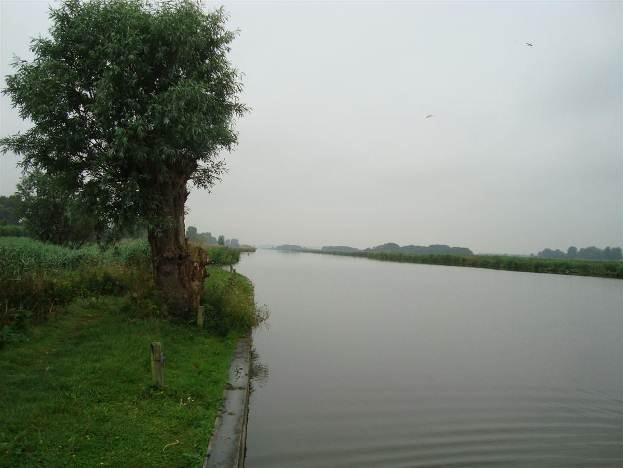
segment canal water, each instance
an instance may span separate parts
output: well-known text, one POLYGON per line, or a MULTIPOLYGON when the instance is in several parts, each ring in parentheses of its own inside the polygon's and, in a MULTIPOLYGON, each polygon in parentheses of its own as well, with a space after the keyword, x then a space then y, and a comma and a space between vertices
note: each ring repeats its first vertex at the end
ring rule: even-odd
POLYGON ((393 263, 337 256, 261 250, 243 258, 238 269, 254 281, 258 303, 267 305, 271 313, 268 326, 254 332, 256 376, 250 405, 246 467, 281 467, 554 466, 623 466, 623 281, 466 268, 393 263))

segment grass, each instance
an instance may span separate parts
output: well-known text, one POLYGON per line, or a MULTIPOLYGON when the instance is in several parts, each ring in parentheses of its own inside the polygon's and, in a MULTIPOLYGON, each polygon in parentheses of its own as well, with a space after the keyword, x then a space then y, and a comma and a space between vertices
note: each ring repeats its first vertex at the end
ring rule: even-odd
POLYGON ((212 265, 205 287, 204 301, 208 310, 209 330, 171 322, 162 315, 151 275, 147 244, 143 241, 125 242, 105 250, 92 246, 72 250, 27 239, 0 237, 0 466, 20 467, 41 466, 85 466, 182 467, 201 466, 219 409, 236 340, 257 321, 252 282, 243 276, 212 265), (149 346, 152 341, 162 342, 166 360, 164 389, 151 387, 149 346))
POLYGON ((232 248, 221 246, 209 246, 204 248, 207 250, 211 265, 233 265, 239 262, 240 256, 240 250, 232 248))
POLYGON ((22 339, 23 329, 30 323, 40 323, 62 312, 63 307, 76 299, 104 295, 126 295, 131 294, 136 306, 152 315, 159 309, 150 268, 147 243, 143 241, 123 242, 104 251, 95 245, 77 249, 70 249, 25 238, 0 238, 0 346, 22 339))
POLYGON ((118 312, 127 309, 127 300, 119 297, 100 297, 96 299, 81 299, 68 306, 62 318, 34 327, 29 334, 29 341, 11 345, 0 352, 0 466, 133 466, 176 467, 200 466, 220 404, 236 336, 217 337, 199 329, 178 325, 160 319, 137 319, 118 312), (149 343, 161 340, 166 357, 165 390, 150 387, 149 343))
POLYGON ((263 319, 258 314, 254 300, 254 290, 251 281, 244 276, 234 272, 229 272, 217 266, 210 266, 208 270, 208 279, 206 280, 202 302, 207 307, 207 315, 206 326, 217 333, 226 334, 232 331, 245 332, 257 325, 263 319))
POLYGON ((568 260, 564 259, 547 259, 532 257, 481 255, 466 256, 452 255, 413 255, 401 253, 379 252, 331 252, 316 250, 308 250, 309 252, 336 255, 363 257, 376 260, 398 262, 469 267, 528 272, 601 277, 623 279, 623 262, 609 261, 568 260))

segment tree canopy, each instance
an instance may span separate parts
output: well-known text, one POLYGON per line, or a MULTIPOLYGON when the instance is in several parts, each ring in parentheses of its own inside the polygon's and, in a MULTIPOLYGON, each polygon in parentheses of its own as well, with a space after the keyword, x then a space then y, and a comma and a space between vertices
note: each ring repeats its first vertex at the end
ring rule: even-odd
POLYGON ((90 198, 98 213, 114 227, 142 216, 154 225, 160 222, 166 190, 153 189, 190 180, 198 187, 209 188, 224 171, 224 162, 217 157, 220 150, 230 148, 237 142, 232 120, 246 110, 237 98, 241 85, 238 72, 228 62, 229 45, 236 34, 225 29, 225 16, 222 10, 205 13, 197 3, 189 1, 164 2, 156 8, 140 0, 67 0, 51 12, 50 36, 32 40, 31 49, 36 58, 31 62, 16 61, 16 74, 8 76, 6 92, 23 118, 31 119, 33 126, 27 131, 1 140, 2 148, 22 155, 25 168, 42 168, 51 174, 63 173, 64 181, 84 197, 90 198))
POLYGON ((92 214, 84 203, 72 193, 66 190, 61 180, 35 169, 24 177, 18 186, 18 195, 20 202, 20 211, 23 224, 31 235, 40 240, 73 247, 78 247, 86 242, 96 240, 98 231, 97 220, 92 214))
POLYGON ((20 221, 20 201, 18 196, 14 194, 9 196, 0 196, 0 225, 8 224, 11 225, 17 225, 20 221))
POLYGON ((568 259, 576 259, 602 261, 604 260, 611 261, 620 261, 623 257, 621 247, 605 247, 603 250, 593 246, 577 249, 579 248, 572 246, 568 248, 566 253, 559 249, 554 250, 547 248, 539 252, 536 256, 543 258, 568 259))
POLYGON ((233 122, 247 110, 239 100, 241 85, 239 73, 229 62, 228 56, 235 33, 226 29, 224 10, 204 11, 198 2, 183 0, 152 3, 140 0, 65 0, 56 8, 50 9, 51 27, 48 37, 35 38, 30 46, 35 58, 31 61, 16 60, 14 74, 7 77, 6 93, 22 117, 33 122, 29 130, 0 140, 1 149, 21 155, 24 169, 43 171, 90 206, 100 225, 116 231, 142 221, 147 225, 157 283, 171 300, 172 308, 189 312, 190 296, 191 273, 194 269, 185 237, 184 213, 189 181, 199 188, 208 188, 220 178, 225 168, 219 152, 230 149, 238 142, 233 122))

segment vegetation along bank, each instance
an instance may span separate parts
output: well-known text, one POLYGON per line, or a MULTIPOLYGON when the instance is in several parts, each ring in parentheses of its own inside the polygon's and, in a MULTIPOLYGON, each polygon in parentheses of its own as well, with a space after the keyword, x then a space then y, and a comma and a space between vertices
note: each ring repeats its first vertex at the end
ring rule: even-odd
POLYGON ((411 245, 402 247, 394 243, 389 243, 363 250, 347 246, 326 246, 319 249, 310 249, 296 245, 286 244, 275 247, 277 250, 326 254, 369 258, 375 260, 411 263, 482 268, 539 273, 588 276, 623 279, 623 265, 620 248, 607 248, 602 250, 594 247, 579 249, 570 246, 568 253, 552 259, 545 255, 550 249, 546 249, 537 256, 487 255, 474 255, 468 248, 443 245, 419 246, 411 245), (587 258, 597 258, 592 260, 587 258))
POLYGON ((327 254, 369 258, 375 260, 410 263, 469 267, 528 272, 601 277, 623 279, 623 261, 599 261, 560 259, 498 255, 467 255, 469 256, 446 254, 442 255, 434 254, 428 254, 424 255, 387 252, 359 251, 347 251, 305 250, 309 252, 327 254))
MULTIPOLYGON (((0 466, 55 466, 61 463, 73 466, 201 466, 219 409, 236 340, 257 322, 252 283, 242 275, 224 270, 221 265, 211 264, 204 286, 204 302, 207 312, 205 329, 169 317, 154 283, 148 244, 145 240, 125 241, 104 250, 92 245, 78 249, 70 249, 25 238, 0 237, 0 414, 0 466), (149 346, 152 341, 161 341, 165 357, 165 387, 155 388, 151 382, 149 346)), ((236 257, 236 253, 224 251, 220 255, 229 262, 236 257)))

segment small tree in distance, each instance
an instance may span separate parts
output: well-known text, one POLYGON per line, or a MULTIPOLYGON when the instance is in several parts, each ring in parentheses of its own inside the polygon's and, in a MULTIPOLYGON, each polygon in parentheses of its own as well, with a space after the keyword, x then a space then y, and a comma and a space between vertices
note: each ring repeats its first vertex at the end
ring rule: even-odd
POLYGON ((186 237, 190 240, 196 239, 198 235, 198 231, 196 227, 194 226, 189 226, 187 229, 186 233, 186 237))
POLYGON ((95 241, 98 231, 97 220, 83 203, 72 193, 65 191, 63 181, 37 170, 36 170, 25 175, 18 186, 18 194, 20 201, 20 212, 22 219, 22 223, 31 235, 40 240, 73 247, 78 247, 89 241, 95 241))
POLYGON ((199 298, 205 259, 193 257, 185 236, 184 213, 190 183, 201 188, 208 188, 221 178, 225 164, 218 156, 221 150, 230 150, 238 139, 232 123, 247 110, 238 97, 241 90, 239 75, 228 60, 229 45, 236 35, 225 28, 226 19, 222 10, 204 12, 199 3, 188 0, 162 2, 152 6, 143 0, 66 0, 50 12, 51 26, 49 37, 32 40, 33 62, 16 61, 16 73, 8 77, 5 91, 24 119, 30 119, 33 125, 28 131, 0 140, 2 151, 12 151, 22 156, 22 164, 27 170, 41 169, 51 176, 59 175, 67 190, 88 201, 101 225, 114 232, 141 221, 147 226, 156 283, 168 303, 170 312, 182 318, 190 318, 199 298))

